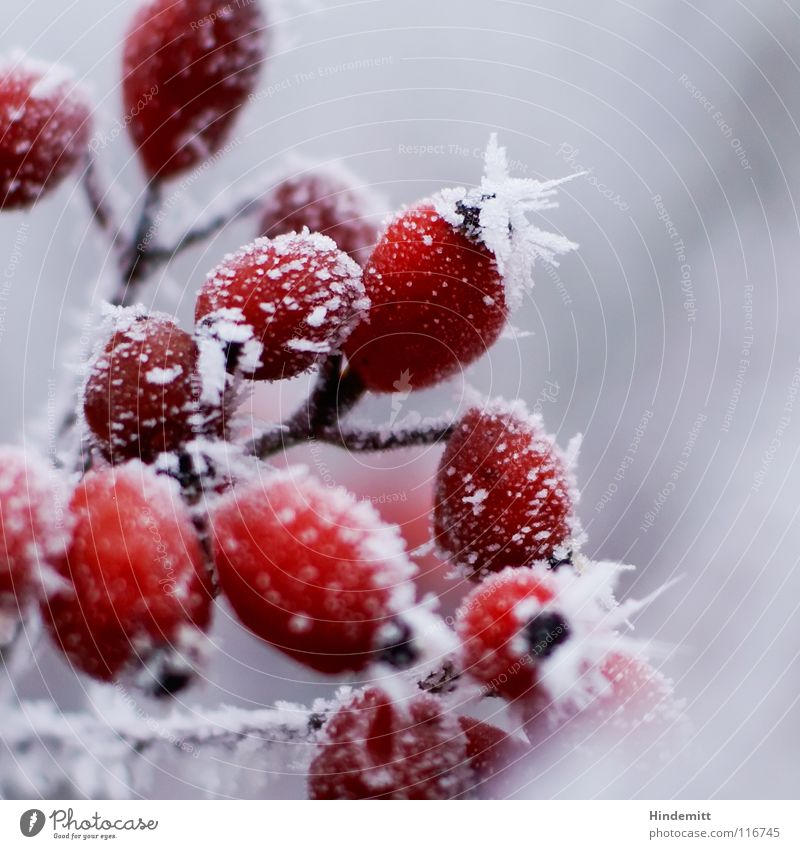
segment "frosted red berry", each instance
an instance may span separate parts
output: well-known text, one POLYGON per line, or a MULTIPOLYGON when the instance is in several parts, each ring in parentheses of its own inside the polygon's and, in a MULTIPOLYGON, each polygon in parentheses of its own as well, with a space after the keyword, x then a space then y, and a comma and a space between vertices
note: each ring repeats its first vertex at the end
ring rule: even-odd
POLYGON ((398 634, 396 618, 413 604, 413 588, 409 580, 415 571, 406 556, 397 528, 384 524, 368 502, 358 502, 343 489, 327 488, 303 472, 275 475, 265 480, 240 486, 224 497, 212 515, 215 559, 221 588, 240 620, 258 636, 302 663, 326 674, 359 669, 388 647, 387 641, 398 634))
POLYGON ((329 238, 307 232, 268 239, 259 239, 227 257, 207 278, 197 298, 195 316, 200 334, 217 340, 224 348, 228 369, 255 380, 278 380, 292 377, 310 369, 321 357, 336 351, 360 316, 365 304, 360 267, 329 238))
POLYGON ((98 445, 106 457, 116 462, 136 457, 150 463, 159 453, 177 451, 186 443, 197 436, 219 433, 221 426, 221 412, 201 403, 202 387, 198 367, 198 351, 195 341, 170 318, 162 315, 143 316, 125 312, 119 314, 113 331, 107 343, 90 364, 83 399, 84 416, 98 445))
POLYGON ((608 685, 599 689, 585 713, 585 717, 597 723, 606 722, 624 723, 628 727, 644 722, 653 726, 666 723, 677 715, 677 707, 671 682, 644 658, 626 651, 611 651, 598 664, 600 672, 608 685))
POLYGON ((494 771, 498 762, 498 751, 507 744, 510 738, 507 733, 496 727, 467 716, 460 716, 459 723, 467 739, 467 746, 466 753, 473 768, 480 771, 494 771))
POLYGON ((148 0, 140 4, 125 37, 123 61, 123 92, 127 123, 145 169, 150 177, 160 179, 171 177, 197 165, 221 150, 226 143, 238 112, 254 89, 265 54, 265 21, 258 0, 225 3, 218 0, 148 0))
POLYGON ((466 597, 456 614, 456 631, 461 643, 461 664, 464 671, 477 680, 490 692, 497 693, 512 699, 532 695, 539 679, 539 664, 570 638, 570 623, 559 608, 555 585, 549 575, 527 570, 509 568, 486 579, 466 597))
POLYGON ((14 55, 0 61, 0 209, 7 210, 29 207, 39 198, 59 185, 65 177, 75 169, 86 150, 90 131, 90 106, 84 94, 77 88, 71 75, 60 68, 32 61, 23 55, 14 55))
POLYGON ((369 689, 346 704, 326 723, 323 741, 309 771, 309 796, 313 799, 450 799, 468 794, 475 782, 466 749, 466 738, 456 717, 443 712, 441 703, 433 696, 423 694, 402 702, 394 701, 379 689, 369 689))
POLYGON ((563 547, 573 533, 573 485, 570 471, 554 440, 545 432, 540 419, 528 415, 521 405, 509 406, 494 404, 484 409, 473 408, 463 417, 449 441, 438 470, 435 495, 434 528, 437 545, 456 563, 464 566, 475 577, 509 565, 523 565, 564 555, 563 547))
POLYGON ((264 202, 261 215, 261 235, 271 238, 294 231, 299 232, 306 228, 329 237, 345 252, 361 265, 365 265, 376 243, 378 230, 376 218, 379 213, 377 204, 370 194, 343 175, 328 171, 318 170, 287 177, 270 192, 264 202))
POLYGON ((469 716, 459 716, 459 723, 466 737, 466 754, 472 769, 480 781, 486 781, 494 778, 513 762, 523 756, 526 750, 524 744, 514 740, 509 734, 497 727, 469 716))
POLYGON ((364 271, 364 285, 371 302, 369 320, 360 324, 346 342, 345 349, 351 365, 369 389, 378 392, 393 392, 404 374, 410 374, 409 381, 414 389, 432 385, 456 373, 482 355, 497 339, 506 323, 507 313, 503 281, 493 254, 468 228, 454 226, 443 218, 432 203, 424 202, 402 213, 393 220, 379 240, 364 271))
POLYGON ((63 556, 67 532, 61 486, 55 475, 40 462, 29 456, 21 449, 11 446, 1 446, 0 451, 0 614, 20 615, 27 604, 39 596, 47 585, 47 576, 53 563, 63 556))
POLYGON ((169 690, 179 689, 175 663, 193 654, 200 632, 208 627, 211 615, 210 583, 196 529, 173 480, 157 475, 135 460, 122 466, 87 474, 76 489, 69 506, 74 525, 72 541, 58 571, 68 583, 42 603, 43 614, 55 644, 60 647, 74 667, 100 680, 111 680, 145 667, 151 669, 155 680, 147 683, 169 690))

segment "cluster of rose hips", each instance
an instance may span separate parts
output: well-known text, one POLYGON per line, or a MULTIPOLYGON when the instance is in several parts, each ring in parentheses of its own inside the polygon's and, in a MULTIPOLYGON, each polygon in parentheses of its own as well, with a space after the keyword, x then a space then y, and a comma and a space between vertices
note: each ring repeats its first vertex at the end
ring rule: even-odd
MULTIPOLYGON (((491 143, 486 176, 478 189, 450 189, 398 213, 378 235, 356 187, 319 171, 287 178, 262 201, 261 237, 221 261, 199 289, 192 332, 181 329, 171 317, 133 306, 108 312, 108 329, 89 366, 77 417, 86 437, 80 472, 48 469, 13 447, 0 451, 0 618, 6 642, 23 612, 37 603, 50 635, 75 668, 101 681, 131 679, 156 694, 173 694, 194 680, 217 595, 222 595, 241 621, 274 649, 327 676, 394 668, 395 683, 340 696, 340 708, 326 720, 308 781, 312 797, 452 798, 467 795, 522 750, 504 731, 470 717, 453 693, 500 697, 532 717, 553 704, 563 713, 663 695, 649 667, 617 643, 613 600, 606 591, 613 569, 596 579, 581 554, 571 464, 522 404, 477 404, 446 431, 447 445, 437 474, 433 524, 435 545, 475 588, 463 599, 452 629, 416 599, 413 562, 397 529, 342 488, 328 488, 303 469, 276 471, 267 456, 282 445, 282 429, 245 445, 235 411, 249 382, 284 380, 320 367, 316 404, 285 427, 287 435, 313 438, 341 427, 339 420, 364 392, 389 393, 405 372, 416 389, 441 383, 474 361, 498 339, 535 257, 551 258, 570 244, 529 224, 526 213, 548 207, 555 184, 507 178, 502 149, 491 143)), ((158 184, 200 163, 222 147, 238 109, 253 90, 264 55, 264 19, 257 3, 227 4, 222 12, 212 0, 150 0, 137 12, 124 45, 124 91, 132 136, 151 184, 158 184)), ((0 68, 0 207, 27 207, 78 166, 88 144, 90 107, 68 78, 18 56, 0 68)), ((378 437, 362 441, 361 448, 382 447, 378 437)))

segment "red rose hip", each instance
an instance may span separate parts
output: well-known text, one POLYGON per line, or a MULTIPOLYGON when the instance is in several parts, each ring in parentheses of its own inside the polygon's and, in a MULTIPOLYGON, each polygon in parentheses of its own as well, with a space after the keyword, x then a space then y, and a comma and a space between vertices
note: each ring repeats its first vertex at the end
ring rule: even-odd
POLYGON ((504 769, 516 762, 528 751, 528 746, 513 738, 503 730, 487 723, 468 716, 459 716, 459 723, 466 737, 469 762, 479 782, 485 782, 496 778, 503 773, 504 769))
POLYGON ((381 690, 369 689, 343 706, 326 724, 320 750, 309 769, 309 796, 313 799, 449 799, 468 794, 475 782, 464 732, 457 717, 444 713, 440 702, 433 696, 423 694, 402 702, 393 701, 381 690))
POLYGON ((628 651, 616 650, 611 652, 598 664, 602 675, 609 685, 599 691, 586 710, 584 717, 598 723, 611 723, 622 724, 622 719, 630 728, 645 723, 657 730, 674 721, 681 713, 681 705, 675 697, 672 683, 643 657, 628 651))
POLYGON ((139 458, 150 463, 159 453, 179 450, 184 444, 197 436, 219 434, 222 415, 201 403, 202 388, 198 368, 198 349, 192 337, 178 327, 170 317, 158 314, 149 316, 131 311, 117 311, 112 336, 91 363, 85 387, 83 404, 84 416, 97 444, 108 459, 120 461, 139 458))
POLYGON ((293 377, 310 369, 321 357, 337 350, 366 305, 360 267, 329 238, 306 231, 267 239, 259 239, 229 256, 208 276, 197 298, 195 317, 200 335, 217 341, 223 347, 228 369, 255 380, 278 380, 293 377))
POLYGON ((465 598, 456 615, 456 632, 461 642, 461 664, 464 671, 482 683, 488 691, 513 699, 534 696, 539 677, 539 664, 570 638, 570 624, 558 606, 557 587, 549 574, 510 568, 485 580, 465 598))
POLYGON ((365 265, 376 242, 378 230, 376 220, 381 213, 378 201, 365 189, 357 186, 355 179, 345 172, 318 169, 285 178, 266 196, 261 215, 261 235, 271 238, 294 231, 299 232, 306 228, 330 237, 340 249, 348 254, 361 265, 365 265))
POLYGON ((530 416, 520 403, 510 406, 495 402, 484 409, 473 408, 463 417, 449 441, 438 470, 435 495, 434 528, 437 545, 456 563, 465 566, 474 578, 510 565, 528 565, 538 560, 561 559, 557 556, 577 528, 573 515, 574 486, 571 473, 553 438, 546 434, 539 418, 530 416))
POLYGON ((397 528, 383 524, 371 504, 356 501, 346 490, 327 488, 302 471, 297 473, 278 473, 264 481, 241 485, 223 498, 212 514, 215 559, 220 585, 239 619, 258 636, 302 663, 327 674, 361 669, 380 652, 390 648, 385 641, 401 634, 396 621, 415 602, 411 578, 415 570, 406 555, 397 528))
MULTIPOLYGON (((63 555, 68 534, 63 514, 63 493, 55 472, 47 469, 45 465, 15 446, 1 446, 0 451, 0 581, 0 620, 6 613, 13 621, 22 613, 27 604, 41 595, 52 565, 63 555)), ((0 645, 4 641, 0 633, 0 645)))
POLYGON ((160 180, 177 175, 208 159, 224 146, 238 112, 255 87, 265 55, 264 20, 258 0, 225 3, 220 0, 147 0, 141 4, 132 21, 125 40, 123 62, 123 93, 128 125, 147 174, 160 180))
POLYGON ((410 385, 416 389, 432 385, 452 375, 481 356, 498 338, 508 318, 503 281, 493 253, 466 229, 457 227, 445 220, 432 202, 424 202, 396 216, 380 238, 364 270, 364 285, 371 304, 369 319, 358 326, 346 342, 345 351, 352 367, 370 391, 392 392, 404 373, 410 373, 410 385))
POLYGON ((210 582, 196 530, 176 484, 166 477, 158 476, 136 460, 125 465, 87 474, 75 491, 69 508, 75 523, 72 542, 58 570, 70 586, 58 590, 42 603, 43 615, 54 642, 76 668, 100 680, 116 680, 124 673, 142 673, 157 693, 172 692, 189 682, 191 661, 201 632, 209 626, 211 612, 210 582))
POLYGON ((0 209, 7 210, 29 207, 39 198, 55 188, 75 169, 86 150, 90 131, 90 107, 84 94, 77 88, 71 75, 60 68, 33 61, 21 54, 15 54, 0 61, 0 209))
POLYGON ((479 187, 469 190, 463 187, 449 188, 397 215, 380 238, 365 269, 364 284, 372 305, 368 321, 358 326, 344 347, 351 365, 370 391, 393 392, 398 382, 416 388, 428 387, 453 375, 477 359, 498 339, 511 309, 516 307, 531 284, 535 261, 555 262, 557 255, 577 247, 563 236, 545 231, 528 220, 528 214, 551 208, 559 182, 512 178, 509 174, 506 153, 492 134, 485 155, 485 172, 479 187))

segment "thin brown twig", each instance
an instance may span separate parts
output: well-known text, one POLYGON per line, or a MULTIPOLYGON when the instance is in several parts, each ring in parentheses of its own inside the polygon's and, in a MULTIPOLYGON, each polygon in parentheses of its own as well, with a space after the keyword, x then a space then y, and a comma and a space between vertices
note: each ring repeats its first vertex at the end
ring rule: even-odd
POLYGON ((347 370, 342 372, 342 355, 333 355, 323 364, 314 387, 306 402, 288 420, 265 431, 253 439, 249 447, 250 453, 263 459, 299 444, 314 440, 338 446, 347 450, 362 452, 374 452, 412 446, 430 445, 448 439, 455 425, 449 420, 438 421, 415 428, 397 429, 366 429, 343 426, 341 420, 355 405, 365 393, 365 387, 354 372, 347 370))
POLYGON ((312 391, 304 404, 285 422, 269 429, 255 438, 249 447, 249 452, 262 459, 306 441, 334 426, 355 405, 365 392, 365 388, 355 373, 348 371, 342 372, 343 357, 338 354, 327 358, 321 367, 312 391))
POLYGON ((145 189, 141 210, 131 244, 122 256, 120 271, 119 288, 109 300, 114 306, 127 306, 131 304, 138 293, 138 285, 148 276, 147 258, 153 247, 153 241, 157 225, 158 212, 162 201, 162 188, 159 182, 150 181, 145 189))
POLYGON ((403 428, 396 430, 377 430, 341 427, 327 429, 315 435, 315 439, 356 452, 376 452, 407 447, 432 445, 450 438, 456 426, 450 419, 414 428, 403 428))
POLYGON ((240 200, 233 209, 219 214, 194 228, 188 230, 173 246, 153 245, 142 261, 148 274, 157 268, 170 262, 182 253, 194 246, 210 239, 229 225, 253 212, 262 197, 262 192, 255 196, 240 200))
POLYGON ((96 160, 91 153, 87 155, 85 168, 82 177, 81 184, 88 202, 93 221, 116 242, 119 231, 119 225, 114 211, 111 205, 108 194, 104 189, 101 183, 96 160))

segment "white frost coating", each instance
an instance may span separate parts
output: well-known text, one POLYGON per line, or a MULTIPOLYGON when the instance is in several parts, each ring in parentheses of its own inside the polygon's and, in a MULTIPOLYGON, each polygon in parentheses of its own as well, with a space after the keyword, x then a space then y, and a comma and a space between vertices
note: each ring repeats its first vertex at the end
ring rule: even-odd
MULTIPOLYGON (((202 502, 193 508, 202 518, 204 510, 217 501, 221 497, 218 493, 227 490, 232 481, 236 481, 241 484, 265 473, 262 464, 246 454, 243 447, 232 441, 199 437, 183 445, 182 454, 190 459, 192 467, 204 482, 202 502)), ((175 453, 163 453, 156 458, 154 465, 158 471, 176 477, 180 473, 179 458, 175 453)))
MULTIPOLYGON (((641 643, 621 632, 619 628, 632 628, 629 618, 650 604, 671 585, 666 585, 642 600, 628 600, 619 605, 614 598, 614 588, 621 574, 633 567, 606 561, 592 562, 580 576, 566 569, 546 573, 555 588, 554 600, 543 603, 531 597, 515 605, 514 615, 522 628, 534 616, 544 611, 556 611, 565 617, 569 627, 569 636, 549 656, 537 658, 538 680, 552 701, 553 715, 563 717, 585 708, 610 688, 610 683, 602 673, 602 664, 611 652, 619 651, 638 657, 643 656, 641 643)), ((500 584, 516 575, 515 566, 507 568, 488 579, 500 584)), ((523 636, 517 636, 513 649, 524 656, 530 649, 523 636)))
MULTIPOLYGON (((205 331, 224 343, 244 345, 245 349, 238 357, 236 366, 244 374, 254 374, 263 364, 276 369, 279 350, 308 354, 325 354, 336 351, 369 306, 362 278, 361 267, 345 253, 327 236, 304 229, 300 232, 283 234, 271 239, 259 238, 226 257, 207 277, 204 289, 212 308, 204 315, 202 324, 205 331), (307 331, 293 339, 298 323, 304 323, 307 331)), ((299 367, 311 368, 313 357, 299 367)))
POLYGON ((310 715, 322 715, 338 705, 335 701, 317 700, 310 709, 288 703, 251 710, 224 705, 213 710, 197 706, 184 706, 163 716, 122 688, 94 687, 91 691, 93 713, 65 714, 50 702, 20 702, 16 710, 3 712, 3 743, 16 753, 0 777, 0 792, 4 797, 53 798, 80 795, 90 798, 125 798, 151 794, 156 775, 165 773, 207 792, 233 793, 243 798, 263 794, 271 774, 304 773, 314 752, 310 715), (247 773, 247 783, 235 786, 243 771, 247 773), (222 786, 211 786, 217 778, 222 786))
POLYGON ((165 386, 175 381, 183 373, 183 369, 178 364, 170 368, 166 368, 154 367, 145 373, 145 377, 146 381, 152 384, 165 386))
POLYGON ((531 337, 536 335, 535 331, 522 330, 509 323, 507 323, 501 332, 500 339, 515 341, 531 337))
POLYGON ((428 596, 402 613, 400 620, 409 628, 412 635, 413 644, 418 656, 412 667, 406 671, 405 682, 411 693, 419 692, 418 681, 424 680, 430 674, 440 669, 444 663, 455 656, 459 647, 459 641, 454 632, 435 610, 440 601, 435 596, 428 596))
POLYGON ((527 215, 556 207, 557 203, 553 199, 557 192, 557 187, 579 175, 573 173, 567 177, 548 181, 510 177, 505 148, 498 146, 497 135, 492 133, 485 154, 485 170, 479 187, 468 190, 463 187, 444 189, 433 198, 436 211, 449 223, 456 227, 465 225, 464 216, 459 210, 460 204, 479 210, 478 237, 494 255, 505 285, 507 302, 510 309, 518 306, 525 290, 532 286, 534 263, 538 258, 557 266, 557 256, 576 249, 577 245, 563 236, 543 230, 528 221, 527 215))
POLYGON ((197 340, 198 350, 198 369, 201 379, 201 392, 200 399, 202 403, 216 406, 222 400, 227 384, 228 377, 227 373, 225 352, 215 339, 204 336, 200 336, 197 340))
POLYGON ((320 327, 324 323, 327 313, 327 307, 323 305, 314 308, 306 319, 306 323, 313 327, 320 327))
POLYGON ((31 88, 30 95, 32 99, 47 99, 68 95, 73 96, 77 95, 88 103, 88 95, 86 91, 76 85, 76 76, 74 70, 64 65, 46 62, 29 56, 25 51, 18 48, 11 51, 7 56, 0 58, 0 77, 14 72, 33 75, 39 77, 38 81, 31 88))
POLYGON ((331 352, 331 347, 329 343, 325 342, 314 342, 310 340, 300 339, 293 339, 288 341, 286 346, 291 350, 301 352, 319 353, 323 354, 331 352))
POLYGON ((259 340, 252 338, 242 344, 239 354, 238 361, 240 368, 246 372, 251 372, 256 370, 262 363, 262 359, 264 347, 259 340))
POLYGON ((30 94, 31 98, 38 99, 48 99, 61 94, 64 87, 70 85, 74 80, 72 72, 60 66, 50 66, 48 70, 32 88, 30 94))
POLYGON ((564 453, 564 459, 570 469, 574 471, 577 467, 581 448, 582 447, 583 435, 580 432, 570 439, 566 450, 564 453))
POLYGON ((483 503, 488 496, 488 490, 480 488, 471 495, 465 496, 462 499, 463 502, 472 505, 473 515, 478 516, 483 510, 483 503))
MULTIPOLYGON (((567 472, 567 482, 571 503, 576 506, 580 500, 580 491, 576 479, 577 462, 583 435, 579 434, 571 438, 566 452, 562 451, 554 435, 548 434, 543 418, 539 412, 531 413, 523 399, 508 401, 499 396, 484 402, 480 407, 486 414, 493 415, 506 414, 513 417, 535 432, 539 434, 567 472)), ((570 519, 573 547, 579 546, 584 534, 574 510, 570 519)))
POLYGON ((253 329, 245 323, 246 319, 241 309, 237 308, 220 308, 209 315, 207 321, 213 325, 216 337, 226 343, 242 344, 253 337, 253 329))

